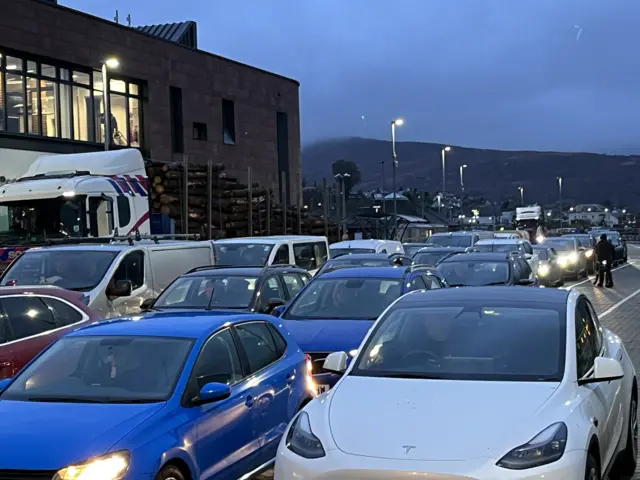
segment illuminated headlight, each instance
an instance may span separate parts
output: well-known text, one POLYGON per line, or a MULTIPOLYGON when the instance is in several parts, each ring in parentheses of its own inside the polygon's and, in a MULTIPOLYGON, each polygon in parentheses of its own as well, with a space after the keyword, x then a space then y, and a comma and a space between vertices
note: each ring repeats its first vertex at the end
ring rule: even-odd
POLYGON ((587 258, 591 258, 592 257, 594 252, 592 251, 594 250, 590 249, 585 252, 585 255, 587 258))
POLYGON ((547 276, 550 272, 550 267, 547 265, 540 265, 538 271, 538 275, 543 277, 547 276))
POLYGON ((562 266, 562 267, 566 266, 567 262, 567 261, 566 257, 562 256, 560 256, 557 261, 558 265, 562 266))
POLYGON ((540 235, 536 237, 537 243, 543 243, 545 239, 545 237, 541 235, 540 235))
POLYGON ((122 479, 126 472, 129 465, 130 455, 129 451, 121 451, 94 458, 84 463, 73 465, 59 470, 52 480, 118 480, 122 479))
POLYGON ((571 252, 567 257, 569 262, 573 264, 577 263, 578 261, 578 254, 575 252, 571 252))

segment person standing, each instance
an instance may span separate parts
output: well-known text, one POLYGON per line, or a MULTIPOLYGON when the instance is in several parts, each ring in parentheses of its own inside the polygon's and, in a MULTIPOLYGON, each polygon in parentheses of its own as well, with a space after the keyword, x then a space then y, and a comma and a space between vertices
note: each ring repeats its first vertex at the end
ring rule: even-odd
POLYGON ((607 238, 606 234, 602 234, 598 243, 597 243, 595 248, 596 260, 599 264, 597 282, 597 287, 602 287, 606 276, 606 281, 605 285, 608 289, 613 287, 612 272, 612 265, 614 260, 615 252, 614 248, 610 241, 607 238))

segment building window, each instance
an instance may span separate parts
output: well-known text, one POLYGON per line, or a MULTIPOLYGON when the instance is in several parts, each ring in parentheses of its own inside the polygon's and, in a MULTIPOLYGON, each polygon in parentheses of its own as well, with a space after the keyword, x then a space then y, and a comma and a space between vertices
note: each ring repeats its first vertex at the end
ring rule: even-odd
POLYGON ((231 145, 235 145, 236 141, 235 120, 235 106, 233 101, 226 99, 222 99, 222 109, 223 131, 223 140, 224 144, 231 145))
MULTIPOLYGON (((0 131, 13 133, 100 143, 104 142, 104 84, 101 73, 88 68, 61 66, 51 62, 43 63, 26 55, 10 53, 5 54, 0 48, 0 131)), ((108 92, 112 103, 111 113, 113 145, 141 147, 142 112, 141 85, 123 78, 112 78, 108 92)))
POLYGON ((182 91, 180 88, 171 86, 170 89, 170 117, 171 133, 172 153, 184 153, 183 122, 182 91))
POLYGON ((207 125, 204 123, 194 122, 193 125, 193 139, 195 140, 206 141, 207 139, 207 125))

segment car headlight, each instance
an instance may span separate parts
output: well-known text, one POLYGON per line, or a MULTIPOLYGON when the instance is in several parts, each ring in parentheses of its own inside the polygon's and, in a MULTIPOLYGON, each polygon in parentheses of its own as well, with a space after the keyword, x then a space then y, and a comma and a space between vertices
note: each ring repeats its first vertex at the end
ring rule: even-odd
POLYGON ((545 239, 545 237, 541 235, 537 236, 536 239, 537 243, 543 243, 545 239))
POLYGON ((594 251, 591 249, 585 251, 585 255, 587 258, 591 258, 593 255, 594 251))
POLYGON ((558 265, 562 266, 562 267, 566 266, 567 262, 567 259, 563 256, 559 256, 557 260, 558 265))
POLYGON ((567 257, 568 261, 571 263, 577 263, 578 259, 578 254, 575 252, 571 252, 567 257))
POLYGON ((69 466, 58 471, 52 480, 118 480, 122 478, 126 472, 129 465, 130 455, 129 451, 119 451, 113 453, 91 459, 83 463, 69 466))
POLYGON ((497 462, 497 465, 504 468, 515 470, 522 470, 542 466, 559 460, 562 456, 566 446, 568 431, 565 423, 559 422, 548 427, 527 443, 513 449, 497 462))
POLYGON ((319 439, 312 433, 308 414, 302 411, 294 421, 290 428, 286 438, 286 445, 289 450, 304 458, 311 459, 320 458, 325 456, 325 451, 319 439))
POLYGON ((547 265, 540 265, 538 271, 538 275, 541 276, 547 276, 550 272, 550 267, 547 265))

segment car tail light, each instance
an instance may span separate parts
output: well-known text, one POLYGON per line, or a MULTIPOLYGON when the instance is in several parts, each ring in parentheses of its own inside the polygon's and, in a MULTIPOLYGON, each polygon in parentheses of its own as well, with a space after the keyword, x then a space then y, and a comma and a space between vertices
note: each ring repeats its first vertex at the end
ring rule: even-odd
POLYGON ((312 373, 313 367, 312 360, 311 356, 307 354, 306 356, 305 354, 306 363, 307 375, 311 377, 313 372, 312 373))

